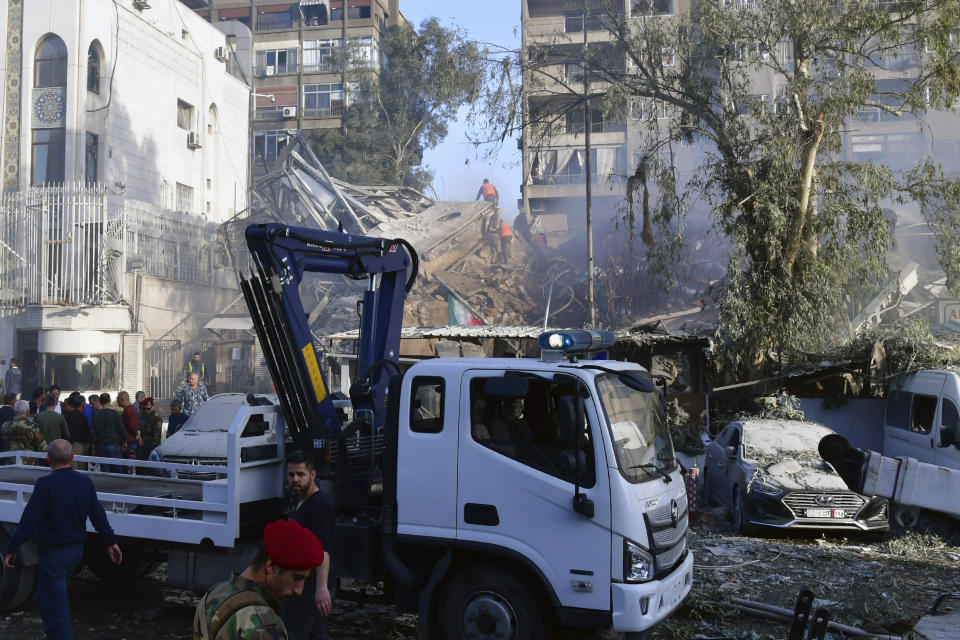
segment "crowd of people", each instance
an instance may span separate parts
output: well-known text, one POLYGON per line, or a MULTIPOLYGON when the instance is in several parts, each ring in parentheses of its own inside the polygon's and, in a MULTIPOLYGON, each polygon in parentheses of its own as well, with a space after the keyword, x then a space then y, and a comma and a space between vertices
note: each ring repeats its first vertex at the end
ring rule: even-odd
MULTIPOLYGON (((146 460, 162 440, 163 421, 154 398, 138 390, 132 399, 128 391, 119 391, 114 404, 110 393, 84 395, 76 390, 61 401, 61 386, 36 387, 26 396, 20 387, 21 377, 15 360, 11 360, 4 382, 6 391, 0 411, 0 451, 19 451, 46 452, 49 444, 58 439, 70 443, 73 455, 146 460)), ((171 400, 166 437, 175 434, 209 397, 206 387, 201 380, 204 371, 197 354, 187 365, 185 378, 171 400)), ((125 468, 119 465, 102 465, 102 472, 123 472, 125 468)), ((74 461, 73 468, 86 469, 86 462, 74 461)), ((43 459, 38 457, 24 459, 27 465, 43 459)))

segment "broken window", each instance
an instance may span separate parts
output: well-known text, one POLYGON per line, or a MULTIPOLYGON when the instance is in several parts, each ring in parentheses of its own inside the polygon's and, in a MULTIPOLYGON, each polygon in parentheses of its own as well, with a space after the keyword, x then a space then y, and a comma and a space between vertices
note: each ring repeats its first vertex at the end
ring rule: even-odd
POLYGON ((194 113, 194 107, 185 101, 177 99, 177 126, 181 129, 188 131, 193 131, 194 113))
POLYGON ((909 430, 911 405, 913 398, 913 393, 902 391, 891 391, 888 396, 887 400, 885 421, 886 425, 905 430, 909 430))
POLYGON ((265 131, 259 131, 254 134, 254 156, 256 165, 265 165, 270 166, 276 161, 280 153, 286 145, 289 139, 289 135, 286 130, 267 130, 265 131))
POLYGON ((411 405, 410 424, 411 431, 418 433, 440 433, 443 428, 443 416, 445 382, 442 377, 427 377, 422 376, 414 378, 411 388, 411 405))
POLYGON ((911 431, 924 434, 929 434, 932 430, 937 404, 937 397, 931 396, 915 395, 914 398, 911 425, 911 431))

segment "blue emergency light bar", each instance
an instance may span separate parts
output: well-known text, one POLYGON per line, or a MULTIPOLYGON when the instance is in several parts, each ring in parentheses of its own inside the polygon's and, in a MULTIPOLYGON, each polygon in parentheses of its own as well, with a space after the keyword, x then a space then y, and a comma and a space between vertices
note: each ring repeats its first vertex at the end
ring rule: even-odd
POLYGON ((602 330, 566 330, 564 331, 554 331, 542 333, 538 338, 538 342, 542 351, 580 352, 597 351, 607 349, 614 345, 615 340, 613 332, 602 330))

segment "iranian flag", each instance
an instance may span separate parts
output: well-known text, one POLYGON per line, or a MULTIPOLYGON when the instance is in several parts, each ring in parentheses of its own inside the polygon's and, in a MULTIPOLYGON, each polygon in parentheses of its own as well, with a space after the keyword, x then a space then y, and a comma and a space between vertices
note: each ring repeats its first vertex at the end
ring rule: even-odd
POLYGON ((448 325, 465 326, 478 326, 483 323, 473 315, 466 306, 452 295, 448 294, 448 310, 449 314, 448 321, 448 325))

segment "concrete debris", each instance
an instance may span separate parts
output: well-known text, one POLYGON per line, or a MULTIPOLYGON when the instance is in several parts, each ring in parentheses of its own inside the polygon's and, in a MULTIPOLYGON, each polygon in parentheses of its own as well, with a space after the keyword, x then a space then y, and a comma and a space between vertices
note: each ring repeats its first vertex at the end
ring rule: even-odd
MULTIPOLYGON (((413 189, 401 186, 357 186, 329 176, 304 137, 298 136, 289 143, 267 173, 255 179, 251 210, 223 225, 237 269, 249 270, 243 233, 247 224, 273 222, 393 239, 399 237, 411 243, 420 257, 420 276, 406 303, 404 324, 426 326, 473 323, 478 324, 522 325, 542 319, 544 291, 531 289, 531 283, 538 282, 536 253, 520 233, 515 233, 507 260, 502 256, 499 236, 500 210, 485 201, 435 201, 413 189), (452 313, 457 306, 468 312, 452 313)), ((310 274, 301 287, 312 328, 320 336, 356 327, 356 297, 362 289, 340 277, 310 274)))

